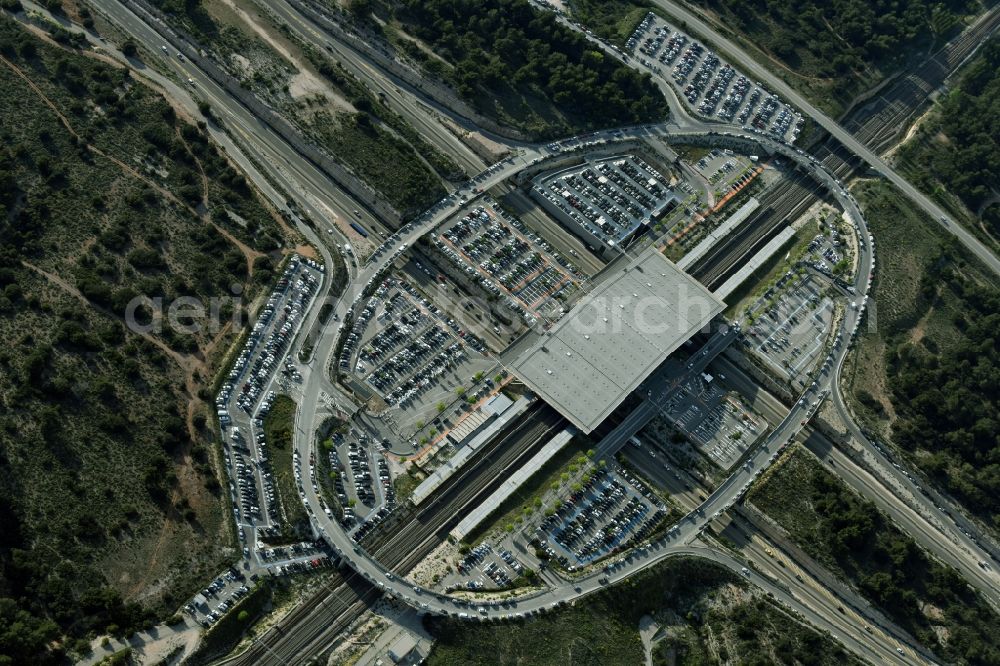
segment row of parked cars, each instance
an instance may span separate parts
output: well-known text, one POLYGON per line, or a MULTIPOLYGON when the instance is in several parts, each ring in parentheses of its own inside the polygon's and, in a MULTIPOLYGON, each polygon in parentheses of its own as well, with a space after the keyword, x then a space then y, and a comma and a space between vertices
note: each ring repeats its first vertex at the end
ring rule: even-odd
POLYGON ((574 556, 575 562, 549 547, 550 556, 554 556, 572 571, 580 564, 588 563, 644 537, 666 514, 666 510, 655 497, 643 497, 642 487, 637 494, 615 475, 603 470, 595 474, 581 490, 573 494, 554 515, 546 518, 536 531, 537 541, 542 542, 549 538, 574 556))
POLYGON ((433 355, 446 345, 451 338, 440 326, 433 324, 409 339, 408 343, 388 358, 385 362, 369 375, 368 381, 383 393, 387 392, 407 378, 431 359, 433 355))
POLYGON ((389 516, 390 512, 389 507, 382 507, 367 516, 364 521, 355 531, 352 536, 356 542, 359 542, 374 530, 376 526, 385 520, 389 516))
POLYGON ((483 340, 473 333, 462 329, 455 320, 450 318, 440 309, 424 296, 409 282, 405 280, 398 280, 397 283, 400 289, 410 295, 427 313, 431 314, 456 334, 462 341, 466 345, 476 352, 483 355, 487 354, 487 348, 483 340))
POLYGON ((657 73, 661 73, 661 66, 672 68, 669 78, 691 106, 704 116, 716 117, 725 122, 731 122, 738 116, 738 125, 754 128, 782 138, 788 136, 793 142, 800 131, 804 121, 801 115, 793 111, 775 95, 766 91, 760 81, 754 84, 730 65, 722 62, 716 54, 683 33, 671 28, 653 13, 649 13, 636 29, 627 42, 627 49, 640 56, 640 63, 657 73))
POLYGON ((234 388, 238 386, 237 404, 247 415, 251 413, 290 342, 291 338, 319 285, 319 278, 314 271, 322 272, 322 266, 309 259, 293 256, 278 282, 277 287, 267 300, 217 399, 218 416, 224 427, 230 422, 228 407, 234 388))
POLYGON ((375 505, 376 497, 368 454, 364 448, 360 447, 358 443, 351 441, 348 445, 348 460, 351 470, 355 494, 358 500, 365 505, 371 506, 375 505))
POLYGON ((230 568, 227 572, 217 578, 190 602, 183 607, 183 612, 196 618, 200 612, 205 618, 199 621, 202 626, 209 628, 241 599, 250 593, 248 585, 242 584, 237 587, 231 584, 245 582, 245 577, 234 568, 230 568), (209 605, 211 599, 222 599, 213 611, 209 605))
MULTIPOLYGON (((333 479, 333 489, 339 503, 342 508, 342 520, 345 527, 353 524, 355 520, 355 515, 353 509, 349 504, 349 499, 345 482, 345 469, 338 454, 337 447, 340 443, 344 441, 342 435, 334 435, 334 447, 327 451, 329 467, 334 474, 333 479)), ((332 516, 332 512, 327 508, 328 514, 332 516)))
POLYGON ((351 361, 353 354, 359 343, 369 322, 382 302, 382 298, 378 295, 381 291, 383 294, 388 291, 388 285, 384 282, 367 301, 357 314, 353 321, 352 327, 347 333, 342 349, 339 364, 341 370, 348 372, 351 367, 351 361))
MULTIPOLYGON (((257 474, 251 466, 253 459, 250 455, 250 450, 239 428, 235 427, 232 431, 233 454, 231 459, 227 454, 226 459, 227 466, 231 464, 230 471, 231 483, 239 498, 239 506, 242 511, 242 515, 253 521, 260 520, 262 516, 260 501, 257 485, 257 474)), ((243 530, 242 526, 238 529, 243 530)))
POLYGON ((380 321, 385 321, 384 327, 376 335, 371 338, 359 354, 359 363, 374 367, 408 341, 415 332, 421 330, 427 323, 427 317, 417 308, 408 303, 401 292, 396 292, 387 301, 383 312, 379 317, 380 321))
POLYGON ((458 252, 451 247, 440 237, 435 237, 433 242, 437 249, 456 265, 458 269, 465 273, 469 280, 479 285, 488 292, 499 299, 503 299, 507 307, 518 314, 530 327, 537 321, 518 300, 507 294, 500 287, 490 276, 480 273, 475 265, 470 263, 458 252))
POLYGON ((471 549, 469 553, 456 565, 459 572, 464 574, 482 562, 485 558, 493 550, 491 545, 484 542, 471 549))

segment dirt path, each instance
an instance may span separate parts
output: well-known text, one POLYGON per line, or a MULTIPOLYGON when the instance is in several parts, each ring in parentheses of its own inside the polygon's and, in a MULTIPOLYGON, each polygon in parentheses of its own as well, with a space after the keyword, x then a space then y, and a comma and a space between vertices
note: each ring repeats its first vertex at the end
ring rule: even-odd
MULTIPOLYGON (((203 182, 203 199, 206 211, 200 212, 178 198, 171 192, 145 176, 131 166, 108 154, 92 144, 86 143, 86 148, 91 152, 110 161, 126 173, 150 186, 164 197, 188 212, 195 218, 211 225, 237 248, 245 256, 248 266, 248 274, 252 275, 254 259, 265 255, 251 248, 239 240, 232 234, 210 219, 207 210, 208 179, 200 163, 195 157, 203 182)), ((12 62, 0 55, 0 60, 28 85, 44 103, 56 116, 67 131, 78 140, 81 138, 67 119, 39 87, 12 62)), ((189 146, 184 142, 185 148, 191 155, 189 146)), ((282 224, 283 228, 287 229, 287 225, 282 224)))
POLYGON ((659 629, 659 626, 650 615, 645 615, 640 618, 639 625, 639 631, 644 653, 644 660, 645 666, 653 666, 652 654, 654 638, 659 629))
MULTIPOLYGON (((84 143, 85 147, 91 152, 111 162, 130 175, 143 182, 180 207, 188 211, 196 218, 202 218, 197 212, 173 194, 154 181, 146 177, 131 166, 112 156, 107 154, 92 144, 84 143)), ((40 88, 12 62, 0 54, 0 60, 28 85, 31 89, 53 113, 68 132, 78 140, 82 139, 66 118, 40 88)))
MULTIPOLYGON (((155 346, 178 365, 184 375, 185 397, 187 401, 186 422, 191 441, 196 441, 197 431, 193 422, 194 415, 202 400, 196 396, 199 384, 196 378, 199 373, 203 373, 206 368, 205 362, 195 356, 182 354, 172 349, 150 333, 128 329, 131 333, 137 335, 155 346)), ((69 295, 77 299, 83 304, 112 319, 119 319, 113 313, 87 299, 78 289, 60 277, 24 260, 20 263, 69 295)), ((145 576, 149 575, 156 563, 156 555, 163 547, 167 531, 166 521, 153 551, 145 576)), ((145 585, 144 578, 132 588, 133 593, 145 585)), ((178 498, 176 488, 170 500, 171 507, 178 498)), ((165 521, 170 519, 173 509, 169 508, 165 515, 165 521)), ((218 336, 211 344, 217 344, 218 336)), ((228 329, 224 328, 220 336, 228 329)), ((189 454, 185 450, 184 457, 189 454)))
MULTIPOLYGON (((74 286, 70 284, 60 277, 22 259, 21 264, 25 267, 33 271, 52 283, 71 296, 75 297, 85 305, 113 319, 119 318, 104 308, 93 303, 74 286)), ((179 367, 186 373, 190 373, 198 362, 192 363, 192 357, 184 355, 172 349, 163 342, 148 333, 137 331, 132 331, 158 348, 165 354, 176 362, 179 367)))
POLYGON ((192 150, 189 143, 185 140, 179 126, 175 130, 175 137, 184 147, 185 151, 190 157, 195 164, 200 176, 202 193, 201 198, 201 205, 207 212, 209 205, 209 182, 205 172, 203 166, 198 158, 192 150))
MULTIPOLYGON (((186 422, 192 441, 196 439, 197 434, 193 421, 194 414, 201 401, 197 396, 196 374, 205 368, 204 362, 192 356, 180 354, 150 334, 137 331, 132 331, 155 346, 176 363, 183 372, 187 404, 186 422)), ((169 521, 175 517, 173 507, 178 498, 178 490, 175 488, 171 496, 169 506, 164 515, 164 523, 150 556, 148 566, 143 574, 134 582, 127 596, 131 596, 146 587, 148 578, 157 563, 158 555, 165 545, 169 532, 169 521)), ((23 266, 33 271, 66 293, 81 301, 85 305, 114 319, 114 315, 90 301, 77 289, 58 276, 48 272, 26 261, 21 261, 23 266)), ((188 451, 182 454, 187 457, 188 451)))

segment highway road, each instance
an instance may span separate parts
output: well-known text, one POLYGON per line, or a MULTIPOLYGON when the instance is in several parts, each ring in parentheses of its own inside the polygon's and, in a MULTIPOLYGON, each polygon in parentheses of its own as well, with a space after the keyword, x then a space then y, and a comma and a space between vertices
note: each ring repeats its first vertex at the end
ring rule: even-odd
POLYGON ((949 233, 953 234, 966 248, 992 270, 1000 275, 1000 259, 929 198, 891 168, 889 164, 850 133, 810 103, 775 74, 748 55, 737 45, 717 32, 697 15, 671 0, 653 0, 655 4, 669 14, 685 22, 688 31, 712 42, 716 47, 725 52, 734 65, 750 73, 810 117, 849 150, 897 187, 949 233))
POLYGON ((794 596, 808 602, 813 609, 820 610, 830 623, 837 625, 838 631, 835 636, 851 635, 863 638, 880 646, 883 652, 894 652, 901 645, 908 661, 921 661, 932 664, 939 662, 935 655, 856 592, 839 581, 829 572, 813 561, 805 562, 795 559, 782 544, 769 539, 761 528, 744 520, 743 515, 746 510, 741 509, 722 533, 724 537, 734 540, 743 555, 749 558, 749 568, 785 588, 794 596))
MULTIPOLYGON (((977 563, 990 557, 970 539, 950 519, 940 520, 930 509, 934 503, 917 491, 906 492, 903 485, 884 481, 893 478, 884 467, 889 468, 905 479, 905 470, 899 470, 888 464, 880 468, 877 476, 861 466, 853 456, 849 455, 819 431, 812 431, 806 440, 807 447, 851 488, 871 501, 904 532, 912 537, 920 546, 960 572, 988 601, 1000 609, 1000 578, 994 570, 983 570, 977 563)), ((770 419, 780 418, 788 409, 765 391, 727 358, 718 358, 715 367, 725 371, 728 382, 738 390, 755 400, 755 407, 770 419)), ((851 420, 849 428, 856 428, 851 420)))
MULTIPOLYGON (((355 204, 326 175, 300 156, 190 61, 181 62, 169 56, 163 60, 183 80, 190 77, 231 131, 242 137, 240 148, 216 128, 212 130, 227 149, 250 151, 243 164, 259 186, 268 181, 255 165, 268 169, 266 175, 287 189, 315 219, 328 219, 333 210, 344 210, 355 204)), ((829 389, 831 377, 838 374, 848 347, 846 340, 861 314, 849 309, 842 326, 845 342, 836 349, 831 360, 835 371, 823 374, 808 392, 807 399, 795 405, 769 438, 752 453, 750 469, 742 467, 716 490, 698 511, 688 515, 670 536, 607 575, 610 582, 616 581, 690 546, 707 524, 739 498, 749 483, 799 431, 814 412, 821 394, 829 389)), ((427 590, 413 590, 409 584, 387 575, 385 568, 362 552, 355 552, 353 543, 335 522, 325 523, 314 505, 313 514, 326 537, 364 577, 381 584, 398 598, 430 612, 487 617, 507 617, 548 609, 602 587, 599 573, 576 582, 582 592, 559 588, 517 603, 517 611, 487 603, 475 608, 427 590)), ((427 214, 387 239, 383 247, 385 256, 352 268, 352 280, 343 298, 336 300, 337 311, 343 315, 360 300, 362 293, 405 246, 460 209, 472 192, 472 184, 466 184, 427 214)), ((310 446, 320 391, 330 385, 324 377, 341 325, 325 327, 317 343, 313 361, 306 369, 301 408, 297 415, 296 445, 310 446)), ((163 36, 126 8, 110 0, 94 0, 97 6, 153 52, 163 36)), ((523 150, 480 181, 483 191, 533 163, 560 153, 541 146, 523 150)), ((741 130, 684 120, 688 125, 687 135, 701 135, 722 132, 761 143, 806 165, 808 160, 764 138, 741 130)), ((838 195, 850 215, 860 226, 862 239, 868 235, 857 206, 849 197, 838 195)), ((668 134, 666 126, 626 129, 625 138, 668 134)), ((864 295, 871 264, 863 253, 858 293, 864 295)), ((585 142, 577 142, 578 149, 612 140, 610 129, 585 142)), ((836 189, 835 177, 814 165, 818 176, 831 188, 836 189)), ((274 187, 266 185, 268 196, 280 206, 281 196, 274 187)), ((301 223, 308 238, 315 239, 313 231, 301 223)), ((327 297, 328 283, 316 304, 327 297)), ((171 83, 170 94, 178 94, 178 87, 171 83)), ((685 132, 675 131, 674 138, 683 139, 685 132)), ((682 119, 674 117, 672 125, 676 128, 682 119)), ((324 243, 316 240, 317 247, 323 250, 324 243)), ((323 258, 332 265, 328 251, 323 258)))
MULTIPOLYGON (((359 221, 371 230, 376 231, 374 220, 369 215, 357 216, 352 211, 367 205, 376 205, 373 196, 361 204, 313 160, 304 156, 266 120, 258 116, 206 71, 207 64, 196 51, 168 27, 143 10, 140 3, 123 4, 115 0, 92 0, 94 8, 141 44, 180 82, 190 81, 186 97, 205 99, 219 123, 208 122, 216 134, 227 129, 245 154, 253 159, 253 163, 299 204, 320 229, 334 228, 334 240, 363 246, 365 241, 347 226, 353 221, 359 221), (176 57, 175 52, 183 52, 187 56, 182 60, 176 57)), ((149 68, 138 61, 126 61, 141 73, 149 68)), ((194 118, 202 117, 195 104, 194 118)), ((281 209, 288 208, 282 199, 281 209)))
POLYGON ((1000 550, 990 537, 985 535, 973 520, 964 516, 964 511, 952 500, 946 497, 929 483, 921 482, 917 473, 908 470, 890 456, 886 449, 869 438, 859 427, 845 402, 841 390, 833 394, 833 403, 854 440, 864 448, 866 453, 877 465, 880 476, 890 479, 897 488, 904 489, 908 495, 921 505, 923 515, 937 524, 949 526, 954 542, 964 550, 975 555, 978 562, 987 563, 992 569, 1000 556, 1000 550))
MULTIPOLYGON (((441 122, 441 117, 448 117, 457 125, 465 120, 438 105, 412 89, 406 83, 392 77, 356 51, 349 42, 337 40, 333 31, 323 29, 286 0, 274 0, 265 3, 257 2, 261 10, 271 13, 278 21, 287 25, 304 41, 330 53, 352 74, 361 81, 366 82, 371 90, 384 100, 426 139, 451 158, 469 174, 479 173, 485 165, 484 160, 441 122)), ((492 140, 507 144, 507 138, 491 136, 492 140)))

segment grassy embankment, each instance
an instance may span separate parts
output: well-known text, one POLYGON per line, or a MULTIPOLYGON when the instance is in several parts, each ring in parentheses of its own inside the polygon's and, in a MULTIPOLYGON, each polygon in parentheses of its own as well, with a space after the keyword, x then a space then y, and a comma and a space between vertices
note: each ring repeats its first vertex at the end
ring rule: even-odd
MULTIPOLYGON (((286 541, 297 541, 303 539, 310 533, 308 516, 300 498, 294 472, 293 458, 294 446, 293 440, 296 404, 289 396, 279 395, 275 399, 270 410, 264 419, 264 430, 270 456, 270 463, 274 478, 276 490, 285 520, 282 525, 282 538, 286 541)), ((308 461, 302 461, 302 467, 306 482, 308 481, 308 461)))
POLYGON ((881 435, 901 447, 914 463, 996 530, 1000 525, 1000 473, 995 464, 1000 448, 995 438, 1000 402, 997 377, 1000 355, 993 340, 1000 317, 1000 287, 997 277, 968 256, 950 235, 919 212, 893 188, 882 184, 867 184, 856 190, 877 243, 877 272, 874 286, 875 306, 865 323, 844 378, 859 416, 881 435))

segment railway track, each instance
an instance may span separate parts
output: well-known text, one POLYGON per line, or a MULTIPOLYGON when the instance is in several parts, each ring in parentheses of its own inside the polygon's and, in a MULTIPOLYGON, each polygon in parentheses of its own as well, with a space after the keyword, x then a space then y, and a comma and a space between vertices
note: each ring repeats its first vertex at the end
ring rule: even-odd
POLYGON ((760 210, 691 267, 690 274, 710 289, 714 289, 771 238, 791 219, 810 205, 812 193, 809 187, 811 180, 804 174, 796 174, 793 178, 780 183, 763 198, 760 210))
MULTIPOLYGON (((952 40, 944 47, 871 101, 854 109, 842 120, 842 124, 870 149, 881 152, 897 139, 912 118, 928 101, 930 93, 941 87, 960 64, 969 58, 986 37, 1000 27, 1000 4, 990 8, 977 24, 952 40)), ((800 215, 819 198, 810 179, 800 174, 765 193, 759 211, 691 268, 691 274, 708 287, 715 288, 731 275, 771 239, 790 221, 800 215)), ((809 149, 827 168, 842 181, 854 172, 856 159, 826 134, 817 137, 809 149)))
MULTIPOLYGON (((426 556, 457 520, 457 509, 492 490, 499 482, 495 474, 484 487, 476 483, 493 470, 505 468, 532 454, 540 436, 560 423, 559 418, 550 410, 547 416, 534 415, 535 422, 524 432, 524 424, 532 421, 528 414, 511 434, 502 438, 473 466, 459 474, 431 505, 424 508, 391 536, 374 532, 368 551, 399 574, 405 573, 426 556), (500 450, 518 432, 530 446, 519 451, 513 446, 500 450), (467 477, 476 473, 475 481, 467 477)), ((302 663, 301 654, 319 654, 329 647, 321 644, 346 629, 355 617, 382 594, 354 571, 339 572, 334 579, 288 614, 277 627, 264 634, 249 650, 219 663, 233 665, 302 663)), ((897 138, 916 112, 927 102, 929 94, 942 86, 953 72, 1000 23, 1000 6, 993 6, 976 26, 962 33, 916 69, 869 102, 854 109, 841 122, 870 149, 881 151, 897 138)), ((691 273, 711 289, 720 284, 782 228, 818 199, 812 181, 802 173, 776 186, 763 196, 761 210, 693 267, 691 273)), ((810 148, 830 171, 842 180, 853 172, 852 158, 831 138, 820 135, 810 148)))
POLYGON ((885 151, 907 126, 912 118, 928 100, 930 94, 941 87, 960 64, 970 57, 987 36, 1000 27, 1000 5, 995 5, 988 10, 977 24, 960 34, 906 76, 897 81, 887 92, 858 107, 846 115, 841 124, 870 148, 880 151, 885 151))
MULTIPOLYGON (((523 464, 547 441, 546 434, 564 425, 563 419, 547 405, 540 404, 525 415, 511 431, 495 440, 490 449, 481 453, 471 464, 455 475, 433 500, 412 513, 410 520, 388 535, 376 530, 363 544, 374 559, 401 575, 407 573, 439 544, 461 517, 461 509, 467 505, 485 499, 507 478, 501 473, 511 466, 523 464)), ((333 638, 349 626, 357 615, 381 596, 382 592, 353 570, 338 572, 334 579, 296 608, 275 628, 266 633, 245 652, 223 662, 227 666, 244 665, 281 666, 306 661, 298 655, 317 655, 328 649, 333 638), (295 627, 294 634, 286 627, 295 627)))

